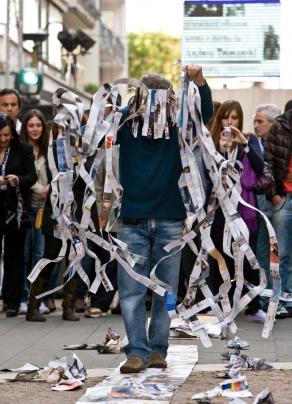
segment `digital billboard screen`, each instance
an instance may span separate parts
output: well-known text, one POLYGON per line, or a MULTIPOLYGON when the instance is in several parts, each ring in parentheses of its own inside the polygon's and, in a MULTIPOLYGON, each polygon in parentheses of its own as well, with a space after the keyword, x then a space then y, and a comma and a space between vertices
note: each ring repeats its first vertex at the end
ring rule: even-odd
POLYGON ((182 60, 184 64, 199 64, 203 66, 205 75, 211 77, 268 77, 280 75, 280 0, 248 0, 236 1, 232 0, 192 1, 185 0, 184 5, 184 18, 182 42, 182 60))

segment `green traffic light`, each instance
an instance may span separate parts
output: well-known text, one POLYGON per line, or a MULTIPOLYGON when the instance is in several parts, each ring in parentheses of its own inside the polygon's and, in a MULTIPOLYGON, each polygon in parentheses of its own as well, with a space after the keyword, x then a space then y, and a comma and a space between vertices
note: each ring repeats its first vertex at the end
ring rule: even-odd
POLYGON ((38 73, 33 71, 25 71, 23 74, 23 83, 27 84, 28 86, 32 85, 32 86, 37 84, 39 77, 38 78, 38 73))
POLYGON ((38 73, 36 69, 30 68, 23 68, 16 74, 15 79, 15 86, 18 91, 23 95, 33 95, 38 94, 41 90, 43 82, 42 75, 38 73))

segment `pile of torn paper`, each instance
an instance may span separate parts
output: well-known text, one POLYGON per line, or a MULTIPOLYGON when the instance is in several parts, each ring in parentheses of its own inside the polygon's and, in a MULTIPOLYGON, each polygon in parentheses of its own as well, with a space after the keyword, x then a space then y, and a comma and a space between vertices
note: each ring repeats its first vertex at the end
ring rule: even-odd
MULTIPOLYGON (((192 399, 197 401, 197 403, 207 403, 218 397, 225 397, 234 399, 232 403, 237 404, 246 403, 240 399, 245 398, 252 397, 252 394, 249 388, 246 377, 241 374, 241 371, 250 370, 265 370, 272 369, 272 365, 268 363, 265 359, 249 357, 245 354, 241 354, 241 350, 247 350, 249 346, 248 342, 243 340, 236 336, 227 343, 225 346, 233 351, 227 351, 222 354, 223 359, 230 361, 227 367, 230 370, 216 374, 220 378, 226 379, 213 389, 205 392, 197 393, 192 396, 192 399)), ((264 389, 255 399, 254 404, 272 404, 274 403, 272 395, 268 389, 264 389)))
POLYGON ((52 390, 59 391, 64 391, 71 390, 82 387, 84 381, 87 377, 87 372, 77 355, 73 352, 73 361, 72 365, 67 363, 67 358, 65 357, 60 358, 50 361, 47 366, 43 367, 38 366, 28 363, 20 368, 14 369, 1 369, 2 372, 12 372, 16 373, 15 377, 7 379, 10 382, 46 382, 52 386, 52 390))

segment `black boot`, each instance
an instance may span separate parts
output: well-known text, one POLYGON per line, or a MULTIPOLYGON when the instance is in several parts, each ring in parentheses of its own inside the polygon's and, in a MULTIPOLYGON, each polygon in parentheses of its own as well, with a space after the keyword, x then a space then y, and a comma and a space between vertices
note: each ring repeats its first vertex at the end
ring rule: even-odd
POLYGON ((48 280, 39 276, 38 277, 31 285, 28 301, 28 307, 26 315, 26 319, 27 321, 38 322, 45 322, 46 318, 39 312, 39 302, 36 298, 36 296, 44 292, 48 284, 48 280))
POLYGON ((63 314, 62 316, 63 320, 72 321, 79 321, 80 319, 77 315, 76 317, 74 310, 75 292, 78 284, 79 278, 74 278, 65 284, 63 291, 63 301, 62 305, 63 309, 63 314))

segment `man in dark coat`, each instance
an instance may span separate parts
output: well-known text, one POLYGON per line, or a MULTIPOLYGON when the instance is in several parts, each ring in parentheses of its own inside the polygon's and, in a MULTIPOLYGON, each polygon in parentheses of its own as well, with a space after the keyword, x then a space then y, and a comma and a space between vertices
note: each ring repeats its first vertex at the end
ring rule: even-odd
MULTIPOLYGON (((289 259, 291 259, 292 231, 292 99, 286 103, 284 114, 278 116, 272 127, 268 136, 264 153, 264 159, 272 168, 275 181, 274 185, 267 194, 268 199, 273 203, 273 223, 277 237, 279 246, 280 268, 280 272, 282 287, 282 292, 292 293, 292 269, 289 265, 289 259)), ((292 302, 284 301, 283 307, 279 307, 283 310, 283 316, 292 316, 292 302)))

